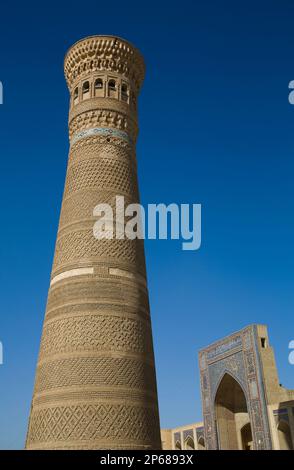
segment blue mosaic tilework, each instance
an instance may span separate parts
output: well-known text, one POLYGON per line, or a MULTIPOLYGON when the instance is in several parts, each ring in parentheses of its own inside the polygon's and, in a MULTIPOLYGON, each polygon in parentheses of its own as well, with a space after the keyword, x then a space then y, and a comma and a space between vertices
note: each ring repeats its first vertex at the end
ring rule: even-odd
POLYGON ((239 352, 222 360, 216 362, 209 366, 209 376, 212 401, 214 398, 216 393, 220 382, 226 372, 230 373, 234 377, 235 377, 240 384, 243 388, 246 393, 247 389, 247 383, 245 377, 245 373, 243 357, 242 351, 239 352))
POLYGON ((207 356, 208 360, 214 359, 216 357, 225 353, 226 353, 231 350, 242 346, 242 338, 241 336, 237 336, 230 341, 223 344, 219 345, 212 349, 207 353, 207 356))

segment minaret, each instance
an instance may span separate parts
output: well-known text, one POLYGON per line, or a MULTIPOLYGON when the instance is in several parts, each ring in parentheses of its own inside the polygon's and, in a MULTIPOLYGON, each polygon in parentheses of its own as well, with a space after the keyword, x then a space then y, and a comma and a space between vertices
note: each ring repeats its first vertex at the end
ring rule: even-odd
POLYGON ((139 202, 135 147, 137 135, 137 98, 144 75, 144 63, 139 51, 126 41, 112 36, 92 36, 77 42, 66 54, 64 68, 70 95, 69 127, 70 147, 65 185, 39 356, 26 445, 26 449, 157 449, 161 448, 156 382, 143 240, 118 239, 98 240, 93 236, 93 227, 96 220, 92 213, 97 204, 108 203, 114 208, 117 196, 124 196, 126 204, 139 202))

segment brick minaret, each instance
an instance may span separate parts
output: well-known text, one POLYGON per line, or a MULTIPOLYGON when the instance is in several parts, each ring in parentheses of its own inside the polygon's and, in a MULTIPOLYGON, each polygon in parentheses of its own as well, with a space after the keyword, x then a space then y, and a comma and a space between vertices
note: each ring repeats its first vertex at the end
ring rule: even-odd
POLYGON ((96 240, 93 234, 94 217, 93 210, 98 203, 107 203, 114 207, 116 195, 124 196, 126 204, 139 202, 135 148, 137 133, 137 98, 144 75, 144 63, 139 51, 123 39, 107 36, 93 36, 77 42, 65 56, 65 74, 70 93, 69 129, 70 147, 67 172, 39 357, 26 446, 31 449, 160 449, 160 434, 154 359, 146 277, 143 241, 126 239, 96 240))

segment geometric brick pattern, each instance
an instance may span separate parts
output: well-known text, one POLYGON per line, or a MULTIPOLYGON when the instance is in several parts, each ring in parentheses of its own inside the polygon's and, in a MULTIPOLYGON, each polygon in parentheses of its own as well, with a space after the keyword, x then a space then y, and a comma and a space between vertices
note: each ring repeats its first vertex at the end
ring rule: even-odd
POLYGON ((85 280, 77 279, 72 279, 67 282, 57 283, 51 287, 48 300, 47 311, 50 311, 55 308, 70 304, 73 306, 79 302, 81 298, 93 303, 105 301, 116 301, 122 304, 127 303, 135 307, 141 305, 148 309, 148 297, 146 289, 134 283, 119 283, 118 281, 101 279, 102 280, 95 280, 91 279, 85 280))
POLYGON ((78 256, 80 263, 84 261, 86 264, 91 256, 91 261, 100 261, 104 258, 106 261, 112 258, 131 265, 140 270, 139 266, 142 266, 143 272, 145 268, 144 261, 144 255, 143 244, 141 240, 118 239, 108 240, 98 240, 94 238, 92 228, 85 230, 77 230, 60 236, 57 241, 55 251, 55 255, 53 267, 53 272, 62 268, 68 269, 75 261, 78 256))
POLYGON ((44 409, 39 410, 33 417, 31 424, 33 430, 31 434, 31 444, 43 442, 51 442, 65 444, 69 441, 86 441, 97 440, 97 442, 106 438, 111 438, 123 445, 126 439, 136 442, 146 441, 147 444, 151 445, 157 437, 156 432, 156 426, 157 424, 153 409, 117 404, 82 404, 68 406, 61 406, 44 409))
MULTIPOLYGON (((85 138, 84 136, 85 141, 80 142, 72 147, 71 152, 71 157, 70 164, 78 162, 82 160, 86 160, 92 158, 106 158, 120 161, 129 162, 130 153, 133 148, 128 144, 121 146, 122 141, 117 139, 114 143, 108 143, 105 138, 104 143, 100 142, 95 142, 97 138, 95 137, 91 137, 85 138)), ((131 162, 134 166, 136 164, 134 157, 131 162)))
POLYGON ((141 320, 111 316, 99 315, 86 315, 85 314, 72 318, 64 318, 55 320, 45 324, 43 331, 43 340, 41 345, 40 358, 41 360, 54 353, 58 353, 73 352, 83 350, 89 351, 95 350, 99 347, 110 351, 119 351, 143 353, 148 357, 153 352, 149 334, 147 332, 151 326, 141 320), (108 334, 111 330, 111 335, 108 334))
POLYGON ((57 305, 50 310, 46 309, 46 320, 51 320, 63 316, 73 317, 74 315, 89 314, 97 314, 97 313, 109 316, 134 316, 137 318, 142 318, 149 321, 150 316, 149 313, 149 306, 145 307, 142 303, 137 302, 137 304, 126 302, 101 301, 97 302, 91 302, 81 303, 77 302, 72 304, 57 305))
POLYGON ((68 197, 72 193, 81 189, 90 188, 100 188, 103 183, 103 189, 111 189, 118 194, 132 194, 136 191, 134 171, 130 162, 127 163, 122 160, 115 160, 99 156, 99 158, 94 158, 87 160, 82 160, 77 163, 70 166, 67 175, 67 184, 64 197, 68 197))
MULTIPOLYGON (((108 203, 114 212, 116 201, 114 191, 100 191, 94 188, 93 190, 88 189, 83 189, 63 200, 59 228, 59 232, 66 229, 68 230, 69 226, 74 224, 76 225, 82 221, 85 222, 90 222, 94 225, 95 218, 93 215, 93 208, 99 203, 108 203)), ((126 205, 132 202, 131 196, 125 196, 125 203, 126 205)))
POLYGON ((139 358, 135 359, 132 358, 112 357, 105 355, 100 357, 73 357, 44 362, 39 364, 36 379, 36 384, 35 389, 36 393, 67 386, 67 387, 80 386, 87 384, 87 387, 92 386, 98 387, 102 386, 106 387, 111 386, 135 388, 147 390, 155 392, 155 386, 153 378, 153 369, 151 365, 139 358))

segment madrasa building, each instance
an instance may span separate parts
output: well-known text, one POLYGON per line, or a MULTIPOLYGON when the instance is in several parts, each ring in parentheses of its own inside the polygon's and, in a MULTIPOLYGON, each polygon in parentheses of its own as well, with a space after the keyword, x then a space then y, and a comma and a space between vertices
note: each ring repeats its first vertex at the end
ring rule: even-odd
POLYGON ((270 344, 266 325, 253 324, 214 343, 199 351, 199 363, 203 418, 203 422, 193 424, 172 429, 162 429, 161 436, 163 449, 185 450, 294 450, 294 390, 288 390, 279 383, 278 374, 273 349, 270 344))

